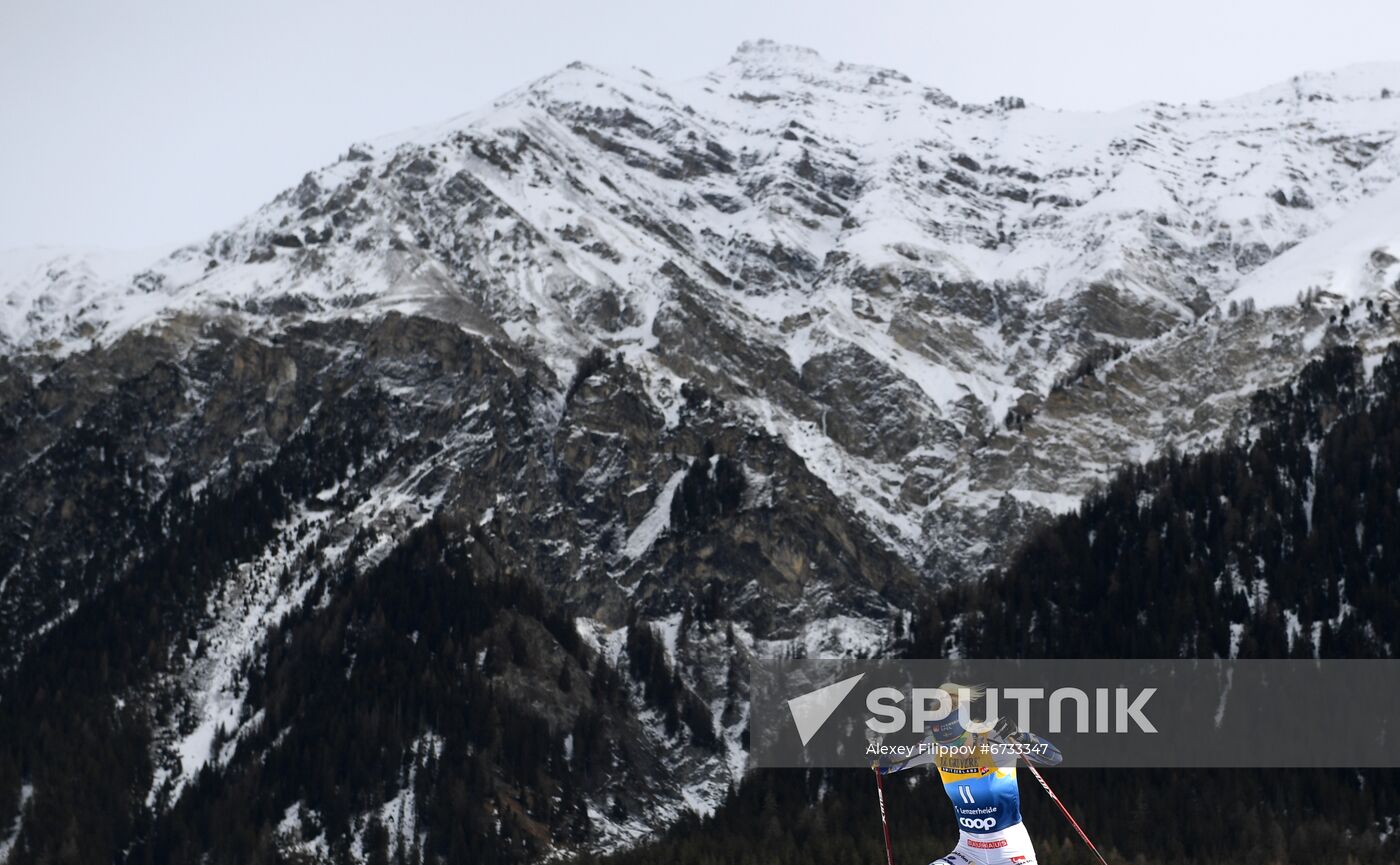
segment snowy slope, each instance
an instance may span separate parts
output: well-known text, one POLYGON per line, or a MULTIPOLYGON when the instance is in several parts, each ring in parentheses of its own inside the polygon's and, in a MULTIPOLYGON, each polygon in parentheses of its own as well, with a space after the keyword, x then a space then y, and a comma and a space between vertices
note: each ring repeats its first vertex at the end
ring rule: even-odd
MULTIPOLYGON (((1192 277, 1216 294, 1277 249, 1321 229, 1396 176, 1397 158, 1388 144, 1400 122, 1400 101, 1378 98, 1387 81, 1400 88, 1400 66, 1376 65, 1305 77, 1217 105, 1148 104, 1106 113, 968 106, 890 70, 828 62, 808 50, 762 42, 744 44, 729 65, 700 79, 667 86, 638 71, 612 74, 577 63, 471 114, 365 145, 234 229, 193 247, 150 265, 163 286, 134 292, 130 273, 93 267, 89 292, 54 299, 48 271, 33 266, 33 252, 4 255, 10 341, 23 345, 57 332, 60 320, 91 322, 110 338, 165 311, 211 307, 292 290, 329 304, 353 292, 354 303, 440 291, 430 274, 410 275, 382 264, 347 284, 308 279, 274 258, 266 269, 236 259, 287 226, 323 231, 329 220, 311 213, 315 192, 350 183, 368 166, 379 180, 388 164, 440 148, 432 174, 470 173, 521 218, 567 259, 557 276, 641 292, 643 282, 674 250, 628 216, 627 207, 660 211, 720 273, 736 279, 777 247, 807 259, 816 272, 746 281, 736 299, 760 319, 820 308, 818 289, 855 271, 909 266, 948 279, 1029 282, 1045 302, 1103 276, 1176 314, 1191 297, 1183 278, 1192 277), (623 260, 560 243, 548 235, 571 226, 594 230, 623 260), (843 189, 823 213, 824 180, 843 189), (224 267, 233 258, 234 274, 205 272, 211 260, 224 267), (1307 206, 1279 205, 1271 196, 1280 193, 1307 206), (532 171, 513 170, 509 161, 521 155, 532 171), (35 295, 47 296, 44 309, 29 311, 35 295), (832 257, 852 264, 823 270, 832 257)), ((405 220, 386 215, 374 228, 380 242, 415 241, 405 220)), ((476 262, 485 270, 503 269, 490 259, 476 262)), ((523 295, 542 286, 517 283, 523 295)))
POLYGON ((1306 291, 1317 289, 1351 303, 1370 296, 1393 299, 1400 274, 1400 203, 1400 186, 1392 186, 1348 211, 1331 225, 1297 245, 1242 279, 1229 298, 1240 301, 1253 300, 1259 307, 1278 306, 1293 303, 1306 291))
MULTIPOLYGON (((109 313, 93 308, 93 304, 100 303, 107 308, 113 305, 110 296, 161 256, 161 250, 65 250, 48 247, 33 247, 0 250, 0 326, 0 346, 24 345, 67 326, 76 318, 87 318, 105 323, 109 313)), ((165 308, 165 299, 157 298, 150 306, 150 313, 155 314, 165 308)), ((138 320, 117 325, 123 327, 137 325, 138 320)))

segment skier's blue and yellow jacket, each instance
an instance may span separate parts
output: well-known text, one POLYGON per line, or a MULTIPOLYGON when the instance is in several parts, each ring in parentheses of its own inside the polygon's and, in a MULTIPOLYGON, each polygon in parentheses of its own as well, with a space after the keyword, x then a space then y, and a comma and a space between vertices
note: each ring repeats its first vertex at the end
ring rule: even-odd
MULTIPOLYGON (((1006 744, 993 735, 946 727, 927 736, 920 752, 901 762, 877 766, 882 775, 927 764, 937 775, 954 808, 960 831, 974 835, 997 833, 1021 823, 1021 814, 1015 757, 1005 751, 982 746, 1006 744), (940 750, 935 744, 946 746, 940 750)), ((1053 765, 1061 762, 1062 756, 1057 748, 1033 734, 1017 733, 1016 744, 1036 746, 1019 757, 1040 765, 1053 765)))

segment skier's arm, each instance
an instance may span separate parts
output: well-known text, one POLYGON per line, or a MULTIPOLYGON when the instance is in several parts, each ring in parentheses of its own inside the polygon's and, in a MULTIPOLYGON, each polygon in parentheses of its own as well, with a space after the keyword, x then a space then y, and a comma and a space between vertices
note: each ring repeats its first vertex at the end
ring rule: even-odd
POLYGON ((1057 747, 1043 738, 1031 733, 1021 733, 1025 740, 1036 745, 1043 746, 1043 749, 1025 755, 1026 762, 1041 766, 1053 766, 1059 764, 1063 759, 1063 755, 1057 747))
POLYGON ((934 763, 934 754, 926 751, 915 755, 905 760, 888 763, 876 763, 874 767, 880 774, 887 775, 924 765, 934 763))
MULTIPOLYGON (((882 775, 886 775, 934 762, 934 757, 931 738, 926 738, 916 754, 904 760, 890 760, 878 759, 872 762, 872 768, 882 775)), ((877 747, 883 743, 883 736, 876 734, 867 733, 867 738, 871 745, 877 747)))

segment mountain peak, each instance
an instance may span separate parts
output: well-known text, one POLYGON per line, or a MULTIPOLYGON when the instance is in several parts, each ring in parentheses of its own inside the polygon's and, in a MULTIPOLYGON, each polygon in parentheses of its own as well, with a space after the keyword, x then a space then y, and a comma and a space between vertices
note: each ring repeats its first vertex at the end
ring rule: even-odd
POLYGON ((1366 102, 1391 98, 1400 98, 1400 62, 1371 62, 1350 65, 1332 69, 1307 71, 1259 89, 1238 96, 1225 101, 1234 103, 1251 102, 1366 102))
POLYGON ((762 38, 754 40, 746 40, 739 45, 730 62, 788 62, 801 61, 824 63, 824 59, 816 50, 802 46, 777 42, 771 39, 762 38))
POLYGON ((779 43, 767 38, 743 42, 733 55, 728 66, 715 72, 715 76, 750 80, 799 82, 804 88, 846 92, 864 92, 873 87, 891 86, 897 90, 912 89, 920 92, 927 91, 937 94, 933 101, 955 105, 953 100, 940 92, 915 85, 908 76, 897 70, 866 64, 829 61, 813 49, 797 45, 779 43))

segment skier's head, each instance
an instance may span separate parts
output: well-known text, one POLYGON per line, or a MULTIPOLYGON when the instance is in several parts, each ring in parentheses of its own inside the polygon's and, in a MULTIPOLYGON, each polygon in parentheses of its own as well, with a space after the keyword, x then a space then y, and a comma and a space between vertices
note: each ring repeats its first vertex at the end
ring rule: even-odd
POLYGON ((964 684, 951 681, 947 681, 937 687, 948 695, 955 709, 964 693, 971 703, 984 698, 986 690, 985 686, 964 684))
POLYGON ((958 707, 964 696, 971 702, 981 699, 985 693, 985 687, 962 684, 950 681, 942 684, 938 687, 948 695, 950 712, 947 716, 939 720, 929 722, 926 732, 931 735, 935 742, 946 744, 953 742, 963 735, 964 729, 958 718, 958 707))

